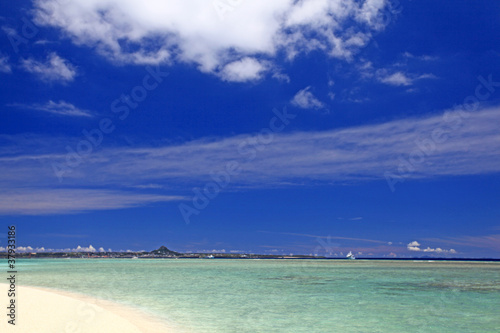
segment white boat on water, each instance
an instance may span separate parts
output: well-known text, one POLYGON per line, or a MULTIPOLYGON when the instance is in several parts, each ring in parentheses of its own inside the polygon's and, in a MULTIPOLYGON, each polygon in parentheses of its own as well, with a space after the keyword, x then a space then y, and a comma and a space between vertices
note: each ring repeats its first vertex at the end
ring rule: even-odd
POLYGON ((356 259, 352 252, 353 251, 349 251, 349 252, 346 257, 347 258, 352 260, 356 259))

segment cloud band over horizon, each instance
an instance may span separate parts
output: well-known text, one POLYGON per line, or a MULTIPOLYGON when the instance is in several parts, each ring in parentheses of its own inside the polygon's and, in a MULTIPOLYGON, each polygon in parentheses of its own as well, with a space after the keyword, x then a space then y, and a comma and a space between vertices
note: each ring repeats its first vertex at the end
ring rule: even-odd
MULTIPOLYGON (((388 174, 406 179, 414 179, 495 173, 500 172, 500 134, 497 129, 500 119, 500 108, 491 108, 473 112, 453 111, 437 116, 396 120, 384 123, 324 131, 285 133, 274 132, 245 135, 216 139, 200 139, 176 145, 106 148, 81 156, 82 163, 66 169, 61 184, 54 174, 53 165, 66 165, 71 153, 64 153, 64 140, 55 146, 56 138, 38 138, 38 144, 29 143, 23 150, 4 145, 0 154, 0 184, 5 189, 0 202, 0 214, 25 214, 30 205, 37 213, 47 214, 89 210, 112 209, 156 202, 182 199, 192 187, 200 186, 223 173, 228 163, 236 163, 239 174, 230 178, 230 188, 273 188, 293 185, 324 184, 384 180, 388 174), (114 203, 79 200, 89 194, 83 190, 95 191, 114 203), (64 196, 74 194, 71 200, 64 200, 65 205, 51 204, 43 198, 60 197, 63 190, 64 196), (131 189, 136 199, 130 200, 131 189), (41 204, 33 206, 33 201, 41 204)), ((18 147, 29 142, 21 136, 3 136, 18 147)))

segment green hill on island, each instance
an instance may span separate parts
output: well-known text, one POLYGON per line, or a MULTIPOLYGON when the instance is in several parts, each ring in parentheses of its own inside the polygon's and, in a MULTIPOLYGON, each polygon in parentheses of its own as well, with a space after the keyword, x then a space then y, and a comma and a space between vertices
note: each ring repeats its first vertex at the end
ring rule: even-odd
POLYGON ((166 246, 162 246, 156 250, 154 250, 150 252, 151 254, 160 255, 167 255, 178 256, 182 254, 174 251, 169 250, 166 246))

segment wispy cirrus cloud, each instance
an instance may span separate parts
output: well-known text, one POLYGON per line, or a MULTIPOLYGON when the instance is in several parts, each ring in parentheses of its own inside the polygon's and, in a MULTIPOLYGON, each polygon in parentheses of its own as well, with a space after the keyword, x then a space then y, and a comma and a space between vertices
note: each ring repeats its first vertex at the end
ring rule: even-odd
POLYGON ((267 233, 278 233, 282 235, 298 236, 319 239, 328 239, 345 240, 363 242, 382 244, 386 244, 390 243, 390 242, 378 240, 368 239, 349 237, 337 236, 330 236, 306 234, 299 233, 277 232, 272 232, 262 231, 260 232, 267 233))
POLYGON ((389 85, 398 86, 409 86, 414 84, 416 80, 429 79, 436 79, 437 77, 433 74, 428 73, 424 74, 417 75, 413 74, 409 74, 399 71, 390 73, 386 70, 377 71, 377 80, 381 82, 389 85))
POLYGON ((490 234, 492 235, 476 236, 464 236, 460 237, 440 238, 431 238, 425 239, 428 241, 436 242, 453 245, 470 247, 490 249, 491 250, 500 252, 500 234, 490 234))
POLYGON ((200 71, 217 75, 225 80, 241 82, 256 79, 273 68, 268 64, 280 53, 292 60, 296 55, 316 50, 336 58, 349 59, 370 41, 374 32, 384 29, 387 23, 383 16, 391 8, 388 1, 372 0, 358 1, 354 0, 332 1, 294 1, 290 0, 230 2, 225 6, 226 11, 221 15, 221 9, 211 1, 197 0, 187 2, 182 0, 144 2, 112 0, 101 1, 93 0, 80 0, 61 2, 57 0, 35 0, 35 22, 42 26, 51 26, 61 29, 76 45, 85 45, 96 49, 98 53, 115 63, 148 64, 172 64, 178 62, 194 64, 200 71))
POLYGON ((45 238, 45 237, 62 238, 87 238, 90 236, 86 234, 72 234, 54 233, 44 233, 42 234, 38 234, 35 236, 45 238))
POLYGON ((92 117, 93 115, 91 111, 79 108, 72 104, 64 101, 54 102, 50 99, 47 103, 43 104, 22 104, 18 103, 8 104, 8 106, 25 109, 40 111, 61 116, 88 117, 92 117))
MULTIPOLYGON (((231 186, 239 189, 261 187, 269 188, 316 183, 331 184, 384 180, 386 171, 392 171, 400 165, 402 156, 407 156, 419 149, 425 158, 412 171, 405 176, 405 180, 466 175, 479 175, 500 172, 500 135, 497 124, 500 120, 500 107, 468 113, 464 118, 452 112, 437 116, 396 120, 384 123, 335 130, 274 134, 271 142, 259 146, 259 135, 242 135, 218 139, 201 139, 180 144, 149 147, 134 147, 104 148, 81 157, 81 161, 63 173, 63 183, 59 184, 53 169, 54 165, 65 166, 76 158, 66 151, 67 141, 39 138, 26 139, 15 137, 1 138, 5 143, 0 150, 0 186, 5 189, 0 205, 0 213, 13 214, 17 210, 21 214, 25 204, 27 212, 45 209, 51 211, 77 211, 81 209, 103 209, 121 207, 119 193, 106 193, 107 200, 91 200, 92 196, 80 191, 79 196, 88 198, 82 201, 77 196, 69 201, 71 191, 81 188, 104 188, 117 191, 127 188, 139 191, 165 191, 160 185, 168 184, 169 196, 185 192, 186 186, 199 186, 212 179, 213 174, 224 171, 228 162, 237 163, 240 174, 231 177, 231 186), (59 192, 45 200, 43 191, 39 191, 36 198, 32 198, 29 191, 14 192, 22 188, 50 189, 56 185, 65 187, 68 197, 59 192), (441 133, 440 140, 429 145, 429 140, 437 129, 441 133), (79 207, 79 202, 86 203, 84 207, 79 207), (39 205, 29 205, 32 200, 39 205), (152 189, 149 184, 157 184, 152 189)), ((157 195, 139 197, 140 192, 137 197, 123 194, 123 202, 130 206, 169 200, 157 195)))
POLYGON ((427 79, 438 79, 434 74, 430 73, 419 74, 413 73, 401 67, 406 67, 406 65, 398 64, 394 64, 386 68, 376 68, 371 61, 364 61, 358 66, 358 70, 362 78, 367 79, 373 79, 383 84, 395 86, 413 86, 417 81, 427 79))
POLYGON ((35 215, 58 214, 65 214, 83 212, 91 210, 108 210, 141 206, 157 202, 180 201, 186 199, 181 196, 156 195, 114 190, 86 189, 52 189, 48 188, 42 189, 35 189, 26 189, 4 190, 0 195, 0 215, 35 215))
POLYGON ((77 74, 76 68, 70 63, 53 52, 50 53, 45 61, 39 61, 32 58, 24 59, 21 61, 21 65, 25 70, 38 76, 41 80, 49 82, 54 82, 67 83, 73 81, 77 74))
POLYGON ((409 52, 405 52, 404 54, 403 52, 403 57, 411 59, 416 59, 422 61, 435 61, 439 59, 437 56, 425 55, 415 55, 409 52))
MULTIPOLYGON (((408 177, 415 178, 492 173, 500 171, 500 134, 496 126, 500 118, 500 109, 489 109, 469 114, 468 118, 459 118, 456 114, 448 113, 448 121, 444 121, 442 115, 429 117, 398 120, 385 123, 335 130, 315 132, 300 132, 288 134, 275 134, 274 139, 263 151, 257 151, 254 147, 259 137, 243 135, 216 140, 202 139, 179 145, 155 147, 109 149, 90 156, 89 162, 78 168, 78 173, 90 173, 97 162, 103 176, 110 182, 123 183, 123 179, 135 179, 150 183, 162 183, 181 179, 193 182, 209 178, 211 172, 219 170, 229 161, 238 161, 241 172, 234 184, 256 184, 267 186, 283 182, 300 183, 305 180, 318 180, 338 182, 349 180, 374 180, 382 178, 385 172, 399 166, 401 156, 408 155, 420 147, 424 139, 430 138, 435 129, 443 130, 443 142, 436 144, 433 151, 428 153, 425 159, 408 177)), ((69 175, 69 180, 78 178, 69 175)))
POLYGON ((341 217, 337 217, 338 220, 343 220, 354 221, 358 221, 363 219, 363 217, 355 217, 347 218, 341 217))

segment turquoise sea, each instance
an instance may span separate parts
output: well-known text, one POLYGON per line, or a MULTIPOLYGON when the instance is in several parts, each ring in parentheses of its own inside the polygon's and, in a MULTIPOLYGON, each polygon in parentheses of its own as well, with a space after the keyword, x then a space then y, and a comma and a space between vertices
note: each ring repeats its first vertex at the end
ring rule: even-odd
POLYGON ((144 310, 195 333, 200 332, 339 332, 344 333, 407 332, 438 333, 477 332, 500 332, 500 262, 437 262, 334 260, 250 260, 186 259, 146 260, 108 259, 104 260, 88 259, 54 260, 33 259, 18 261, 18 284, 23 285, 40 286, 81 293, 121 303, 144 310))

